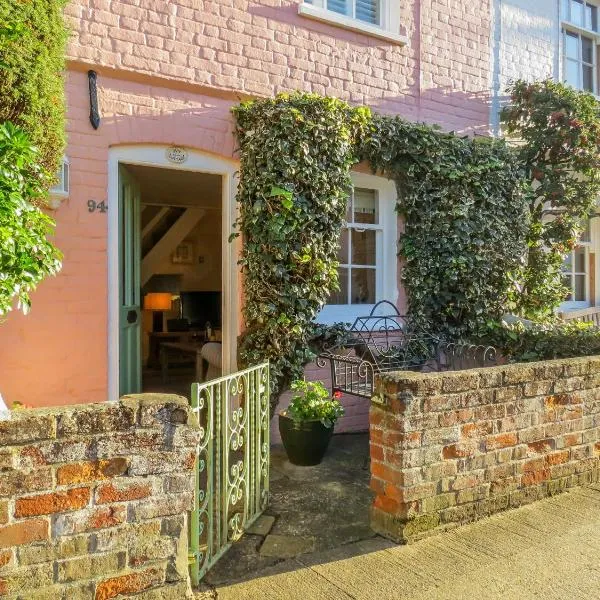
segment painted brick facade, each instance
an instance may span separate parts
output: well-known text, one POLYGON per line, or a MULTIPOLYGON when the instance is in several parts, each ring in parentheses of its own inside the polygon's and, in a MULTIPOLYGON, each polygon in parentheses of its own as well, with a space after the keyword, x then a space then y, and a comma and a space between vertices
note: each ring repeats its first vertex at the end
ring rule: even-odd
POLYGON ((530 81, 550 78, 559 79, 559 3, 546 0, 493 0, 494 8, 494 42, 492 46, 493 60, 494 99, 492 121, 497 120, 497 111, 504 98, 507 86, 516 79, 524 79, 530 81))
POLYGON ((190 414, 186 401, 179 396, 132 396, 119 403, 15 412, 11 421, 0 423, 0 597, 19 598, 68 598, 72 600, 107 600, 122 595, 141 594, 143 598, 182 599, 190 596, 187 555, 188 511, 193 503, 193 467, 199 431, 187 422, 190 414))
POLYGON ((370 417, 371 469, 371 486, 376 495, 371 511, 371 524, 376 531, 397 541, 412 541, 436 531, 453 528, 459 524, 561 492, 570 487, 598 481, 600 475, 600 357, 588 357, 437 374, 396 373, 383 376, 377 382, 377 398, 385 404, 372 404, 370 417))
MULTIPOLYGON (((110 150, 125 145, 180 146, 235 161, 230 109, 240 98, 299 89, 332 95, 411 119, 439 123, 445 128, 467 133, 489 131, 491 5, 485 0, 414 0, 402 3, 401 26, 409 42, 404 46, 299 17, 297 2, 274 0, 206 0, 200 4, 195 0, 72 0, 65 9, 72 32, 68 53, 66 84, 68 111, 68 155, 71 162, 71 190, 69 199, 54 213, 57 221, 56 243, 65 254, 64 267, 58 277, 44 282, 33 296, 33 309, 27 317, 13 312, 3 324, 0 345, 0 392, 9 404, 15 401, 45 405, 106 401, 108 395, 108 291, 118 283, 107 279, 108 225, 106 215, 87 211, 87 200, 117 202, 108 196, 108 158, 110 150), (89 121, 87 69, 97 70, 101 125, 94 131, 89 121)), ((347 423, 361 421, 366 428, 366 409, 349 407, 347 423)))

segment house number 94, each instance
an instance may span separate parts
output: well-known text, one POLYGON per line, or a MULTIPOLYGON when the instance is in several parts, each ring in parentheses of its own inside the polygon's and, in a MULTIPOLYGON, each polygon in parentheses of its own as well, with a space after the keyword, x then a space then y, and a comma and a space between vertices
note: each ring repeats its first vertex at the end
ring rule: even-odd
POLYGON ((98 202, 94 200, 88 200, 87 204, 89 213, 99 212, 102 213, 106 213, 108 209, 108 205, 104 201, 98 202))

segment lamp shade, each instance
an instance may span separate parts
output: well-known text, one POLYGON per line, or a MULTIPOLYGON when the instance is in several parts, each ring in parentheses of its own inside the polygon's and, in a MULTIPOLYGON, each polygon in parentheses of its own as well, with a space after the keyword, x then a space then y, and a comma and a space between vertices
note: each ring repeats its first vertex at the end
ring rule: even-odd
POLYGON ((172 306, 171 299, 171 293, 147 293, 144 298, 144 310, 161 311, 167 311, 171 310, 172 306))

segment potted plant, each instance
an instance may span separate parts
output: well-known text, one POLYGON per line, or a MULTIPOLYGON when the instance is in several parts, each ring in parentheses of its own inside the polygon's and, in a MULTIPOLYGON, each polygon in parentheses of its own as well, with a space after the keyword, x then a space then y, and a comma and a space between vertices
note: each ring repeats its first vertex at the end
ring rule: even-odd
POLYGON ((339 400, 341 393, 336 391, 332 398, 322 382, 308 382, 304 380, 296 380, 291 384, 291 389, 294 393, 288 408, 279 414, 279 430, 288 458, 292 464, 304 466, 312 466, 320 463, 328 447, 337 419, 343 415, 344 411, 339 400))

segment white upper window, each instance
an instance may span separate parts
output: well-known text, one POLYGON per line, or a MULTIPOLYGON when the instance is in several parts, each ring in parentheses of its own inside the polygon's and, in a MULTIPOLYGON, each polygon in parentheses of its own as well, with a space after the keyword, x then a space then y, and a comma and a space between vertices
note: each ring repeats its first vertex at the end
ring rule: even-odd
POLYGON ((589 256, 591 243, 590 226, 589 221, 586 230, 580 238, 576 247, 566 258, 562 268, 564 285, 571 290, 570 294, 562 305, 563 309, 584 307, 590 305, 590 261, 589 256))
POLYGON ((396 0, 304 0, 300 3, 298 11, 301 15, 337 26, 401 44, 407 43, 407 38, 400 34, 400 3, 396 0))
POLYGON ((566 30, 563 32, 564 38, 564 81, 577 89, 583 90, 594 93, 597 92, 596 78, 597 70, 596 66, 597 62, 597 50, 595 40, 579 33, 566 30))
POLYGON ((341 232, 338 255, 339 267, 339 290, 333 293, 318 317, 318 321, 323 323, 344 322, 352 322, 356 317, 368 315, 373 306, 380 300, 397 301, 397 216, 395 212, 395 196, 393 183, 383 178, 359 174, 353 175, 354 187, 348 202, 348 207, 344 225, 341 232))
POLYGON ((382 4, 384 0, 304 0, 309 4, 322 8, 332 12, 374 25, 381 26, 382 4))
POLYGON ((563 24, 562 31, 563 80, 575 88, 597 94, 599 90, 598 73, 598 61, 600 37, 598 18, 599 9, 597 3, 581 0, 562 0, 561 15, 563 24))
POLYGON ((582 0, 562 0, 561 14, 562 20, 575 26, 596 32, 598 31, 598 8, 595 3, 582 0))

